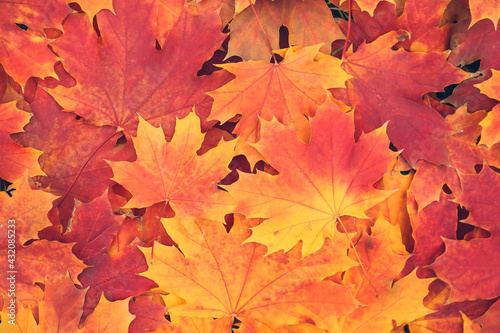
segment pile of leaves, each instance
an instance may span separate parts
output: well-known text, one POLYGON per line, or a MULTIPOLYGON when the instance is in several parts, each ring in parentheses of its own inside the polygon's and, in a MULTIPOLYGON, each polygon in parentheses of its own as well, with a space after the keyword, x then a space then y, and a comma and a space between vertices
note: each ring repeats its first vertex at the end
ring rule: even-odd
POLYGON ((0 2, 0 179, 1 332, 500 332, 500 229, 500 53, 499 8, 495 0, 330 0, 191 0, 109 0, 103 1, 27 0, 0 2), (16 321, 9 324, 10 283, 8 271, 15 271, 16 321), (15 220, 15 259, 8 252, 8 220, 15 220))

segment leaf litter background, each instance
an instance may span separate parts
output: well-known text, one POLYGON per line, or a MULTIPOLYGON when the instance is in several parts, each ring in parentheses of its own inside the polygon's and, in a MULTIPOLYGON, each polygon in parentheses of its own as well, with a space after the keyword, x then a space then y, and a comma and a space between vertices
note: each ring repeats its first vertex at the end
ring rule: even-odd
POLYGON ((0 274, 1 331, 6 332, 496 332, 500 330, 499 226, 500 202, 500 109, 498 3, 492 0, 385 1, 255 0, 154 1, 122 0, 68 2, 30 0, 0 3, 1 42, 0 55, 0 212, 2 270, 0 274), (7 323, 7 219, 16 219, 16 327, 7 323))

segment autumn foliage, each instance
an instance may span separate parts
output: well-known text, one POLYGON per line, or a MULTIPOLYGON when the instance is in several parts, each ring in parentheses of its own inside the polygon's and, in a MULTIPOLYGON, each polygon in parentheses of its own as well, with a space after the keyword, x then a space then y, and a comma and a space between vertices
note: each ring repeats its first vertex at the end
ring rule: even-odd
POLYGON ((27 0, 0 2, 0 300, 1 332, 346 332, 500 332, 500 52, 500 8, 496 0, 254 0, 104 0, 27 0), (9 239, 15 239, 15 251, 9 251, 9 239), (15 321, 8 307, 15 302, 15 321))

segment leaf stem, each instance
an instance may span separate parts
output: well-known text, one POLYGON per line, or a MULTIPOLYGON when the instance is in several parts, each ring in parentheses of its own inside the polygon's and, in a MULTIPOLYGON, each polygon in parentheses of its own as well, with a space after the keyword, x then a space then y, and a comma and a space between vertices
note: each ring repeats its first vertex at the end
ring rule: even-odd
POLYGON ((167 205, 168 205, 168 201, 165 201, 165 203, 159 216, 158 221, 155 227, 155 231, 154 231, 152 247, 151 256, 151 262, 153 261, 154 255, 154 249, 155 241, 159 225, 160 225, 162 216, 163 216, 165 210, 167 205))
POLYGON ((249 2, 253 10, 257 20, 264 34, 266 39, 271 53, 275 64, 276 66, 278 63, 278 62, 274 53, 273 54, 273 49, 270 42, 269 38, 265 30, 258 14, 257 13, 255 8, 251 0, 249 2))
POLYGON ((378 292, 375 286, 371 280, 368 276, 367 272, 358 254, 354 244, 350 236, 349 235, 347 230, 340 217, 337 217, 337 221, 341 224, 350 243, 356 257, 365 276, 371 286, 375 292, 377 299, 379 296, 378 292))
POLYGON ((346 36, 346 38, 342 54, 342 59, 345 59, 345 55, 348 45, 350 34, 351 29, 352 11, 352 0, 349 0, 348 7, 348 12, 349 16, 348 17, 348 28, 346 36))

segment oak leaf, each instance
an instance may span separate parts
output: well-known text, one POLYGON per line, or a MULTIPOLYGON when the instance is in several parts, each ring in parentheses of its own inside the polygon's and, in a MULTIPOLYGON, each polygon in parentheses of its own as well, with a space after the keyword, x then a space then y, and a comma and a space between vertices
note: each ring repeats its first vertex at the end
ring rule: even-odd
POLYGON ((271 50, 280 48, 279 40, 280 36, 279 30, 282 24, 289 29, 289 45, 304 47, 320 43, 325 43, 319 50, 328 55, 331 51, 331 43, 336 40, 345 38, 332 16, 327 5, 321 1, 301 0, 256 0, 254 6, 256 13, 250 5, 236 16, 229 26, 231 37, 228 48, 228 57, 235 55, 239 56, 245 60, 263 60, 268 61, 271 57, 271 50), (265 30, 263 31, 256 16, 257 15, 265 30))
POLYGON ((150 250, 142 249, 148 259, 149 269, 144 275, 158 282, 161 290, 174 293, 186 300, 186 304, 177 305, 169 309, 169 313, 175 316, 206 317, 221 318, 236 317, 242 321, 249 314, 257 321, 277 331, 285 330, 287 324, 295 324, 314 321, 319 327, 336 328, 338 316, 346 315, 356 307, 356 302, 350 294, 350 288, 337 285, 329 281, 320 281, 324 278, 351 267, 354 263, 344 254, 349 242, 345 237, 338 235, 321 250, 303 260, 298 246, 286 254, 281 253, 263 257, 266 251, 264 246, 255 243, 240 245, 250 234, 249 227, 261 221, 256 219, 246 220, 239 215, 235 215, 234 224, 228 234, 221 222, 198 219, 191 233, 178 221, 166 224, 167 232, 179 246, 183 254, 178 249, 157 244, 154 261, 150 262, 150 250))
POLYGON ((254 175, 241 173, 238 181, 226 188, 238 202, 236 211, 249 216, 267 218, 263 223, 252 229, 252 236, 245 242, 257 242, 266 245, 269 253, 291 249, 300 239, 303 243, 302 252, 305 257, 322 247, 325 238, 334 236, 337 220, 344 215, 366 218, 365 211, 388 197, 393 191, 378 191, 372 185, 386 173, 387 167, 397 154, 388 149, 389 142, 385 133, 385 126, 367 135, 362 135, 358 142, 354 143, 354 122, 352 114, 343 114, 333 102, 328 102, 320 108, 317 116, 311 120, 313 133, 310 145, 303 145, 296 137, 295 131, 290 128, 282 128, 277 122, 263 123, 262 139, 256 147, 266 158, 266 161, 279 170, 279 175, 274 176, 264 173, 254 175))
POLYGON ((203 136, 200 131, 199 118, 192 112, 188 117, 178 122, 177 129, 172 141, 167 143, 161 127, 157 129, 140 117, 137 137, 132 138, 138 156, 136 162, 108 162, 113 169, 114 175, 113 179, 132 193, 132 199, 126 204, 125 208, 136 208, 148 207, 160 202, 167 204, 172 208, 177 218, 185 221, 191 218, 211 216, 222 221, 225 214, 230 212, 234 205, 234 201, 228 193, 218 189, 216 184, 230 172, 227 167, 234 154, 234 143, 228 142, 221 142, 219 146, 199 157, 196 153, 203 141, 203 136))
POLYGON ((232 118, 237 114, 243 115, 234 132, 252 142, 258 141, 260 134, 259 128, 261 123, 260 118, 270 122, 274 117, 281 123, 285 125, 293 123, 298 135, 303 142, 309 142, 311 133, 310 125, 306 117, 313 117, 318 106, 326 100, 327 95, 326 88, 345 88, 345 81, 350 77, 340 67, 341 61, 335 58, 318 54, 321 45, 315 45, 296 50, 292 49, 287 50, 283 61, 277 64, 260 61, 253 61, 218 65, 236 76, 234 80, 222 87, 208 94, 214 98, 210 119, 215 119, 224 122, 232 118))

